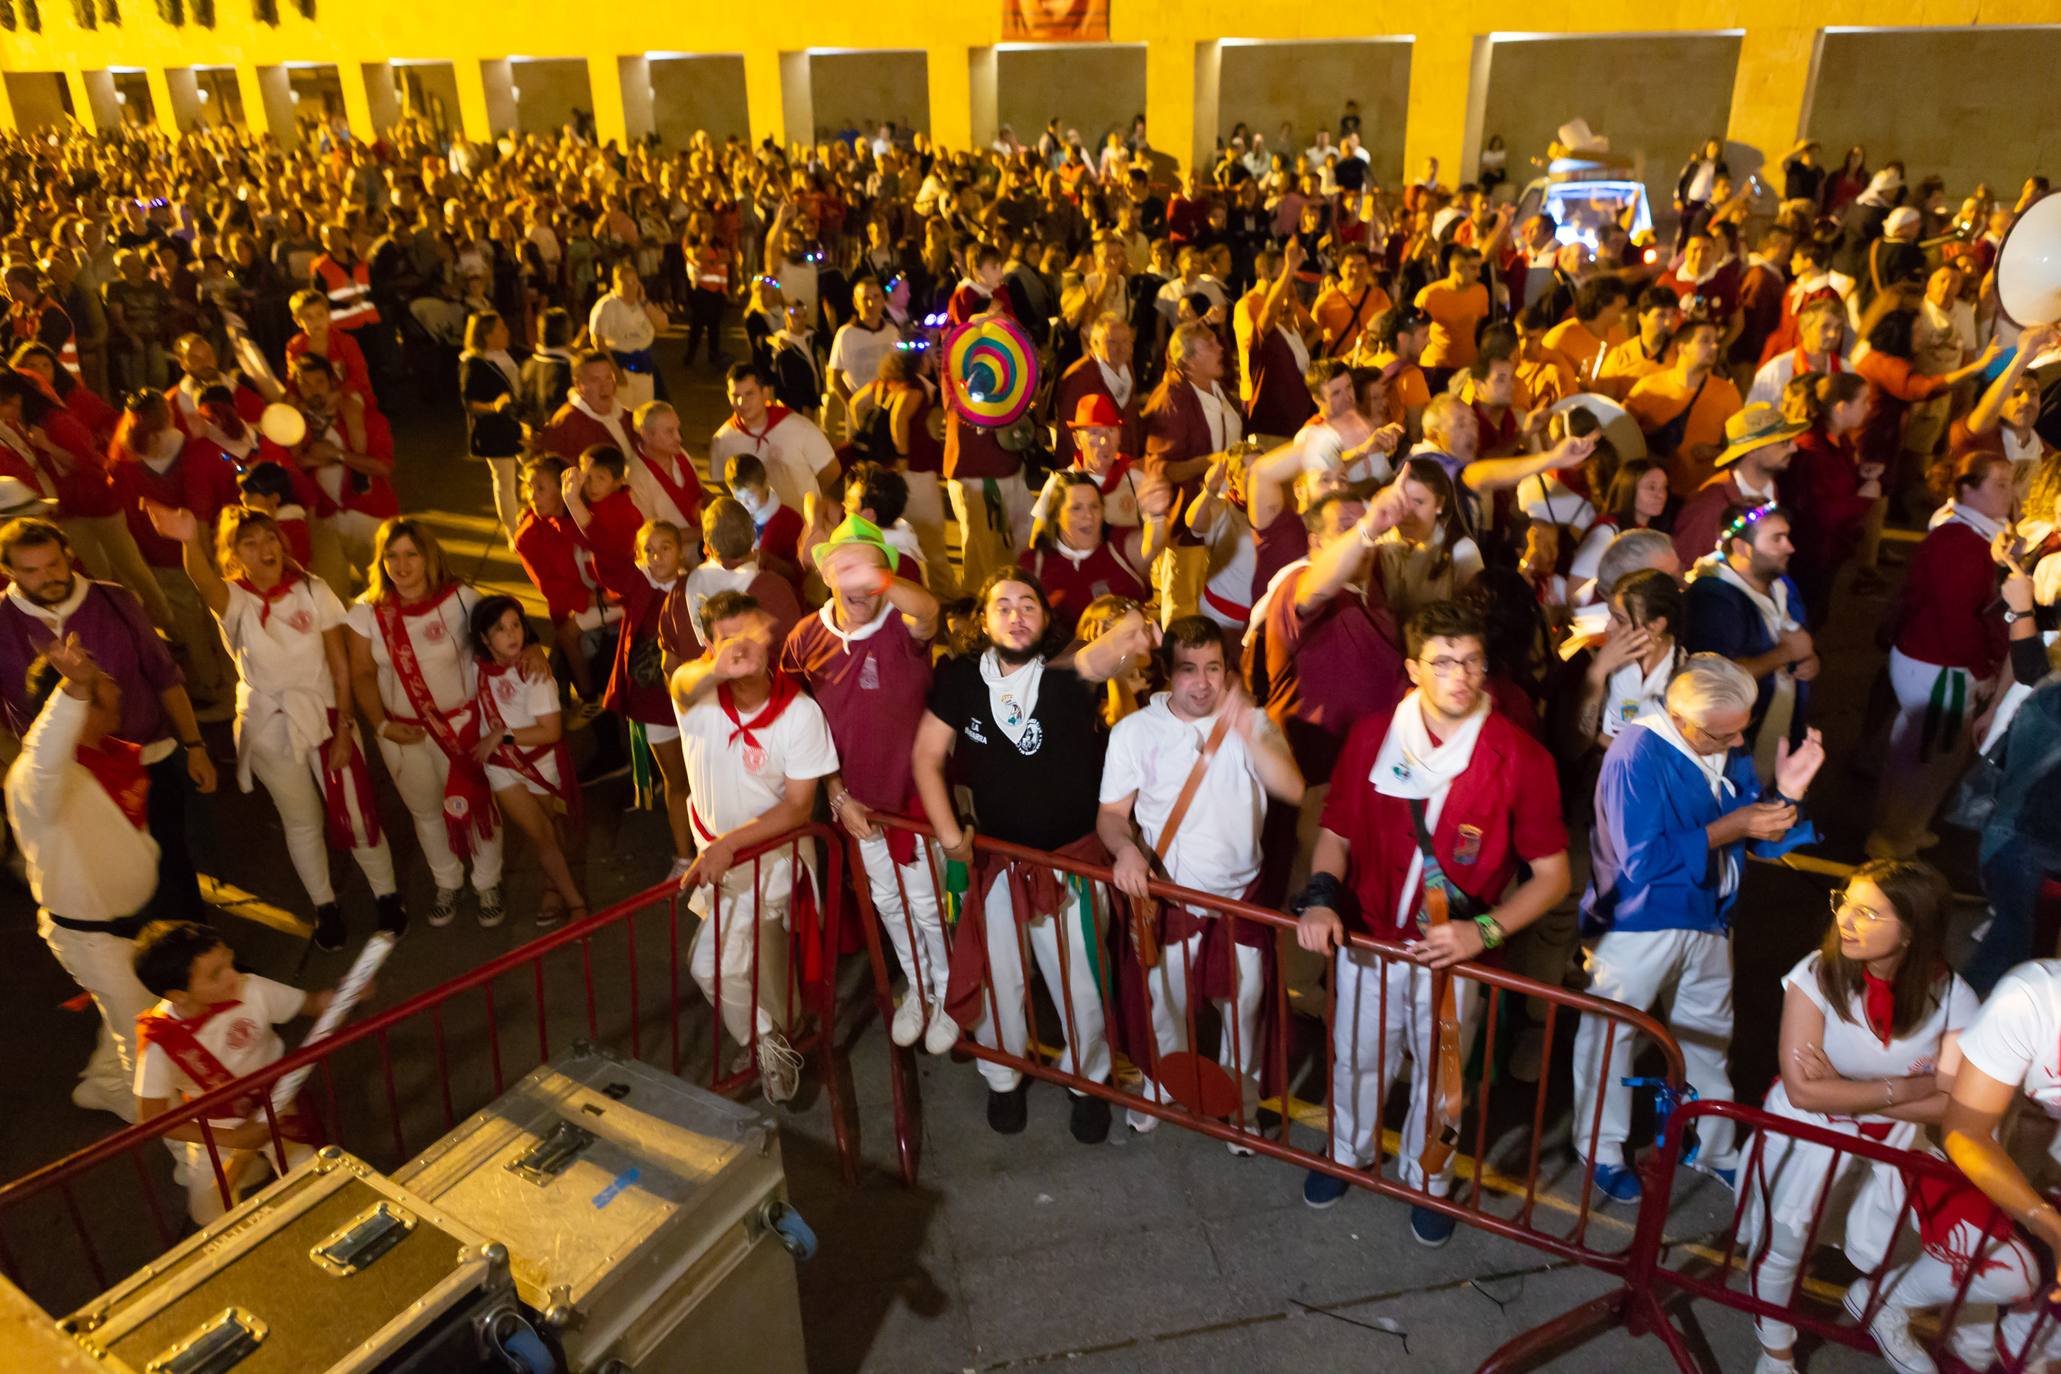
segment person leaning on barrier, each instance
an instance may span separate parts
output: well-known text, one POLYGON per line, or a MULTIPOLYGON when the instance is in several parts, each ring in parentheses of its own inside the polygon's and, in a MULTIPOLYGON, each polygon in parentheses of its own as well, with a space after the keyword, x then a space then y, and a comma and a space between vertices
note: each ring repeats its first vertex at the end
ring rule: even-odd
MULTIPOLYGON (((1319 954, 1335 951, 1331 1158, 1346 1167, 1367 1168, 1400 1051, 1413 1059, 1410 1104, 1398 1158, 1402 1181, 1442 1198, 1452 1185, 1451 1157, 1428 1179, 1423 1162, 1439 1051, 1436 970, 1447 970, 1492 950, 1552 908, 1569 890, 1569 866, 1554 760, 1523 727, 1495 710, 1488 695, 1485 629, 1474 612, 1452 602, 1436 602, 1422 609, 1408 626, 1406 670, 1414 690, 1390 711, 1370 714, 1353 727, 1332 776, 1308 884, 1295 902, 1301 947, 1319 954), (1348 918, 1360 932, 1405 945, 1408 961, 1346 947, 1348 918), (1427 893, 1442 888, 1451 920, 1428 927, 1427 893), (1512 888, 1520 862, 1530 875, 1512 888)), ((1437 1246, 1449 1241, 1455 1222, 1441 1211, 1412 1208, 1411 1233, 1422 1245, 1437 1246)), ((1338 1202, 1348 1184, 1314 1169, 1304 1183, 1304 1202, 1321 1209, 1338 1202)), ((1466 979, 1452 978, 1462 1058, 1480 992, 1466 979)))
MULTIPOLYGON (((1667 687, 1665 709, 1642 716, 1619 733, 1605 755, 1595 794, 1591 881, 1582 903, 1592 994, 1648 1010, 1671 992, 1669 1023, 1680 1043, 1689 1084, 1702 1099, 1732 1100, 1726 1056, 1733 1029, 1729 918, 1738 897, 1747 841, 1759 857, 1773 858, 1818 839, 1814 826, 1799 817, 1800 803, 1824 759, 1821 736, 1813 729, 1793 752, 1780 742, 1772 794, 1763 794, 1744 740, 1756 687, 1744 668, 1714 654, 1693 654, 1667 687)), ((1632 1036, 1620 1026, 1602 1063, 1609 1023, 1584 1016, 1575 1045, 1575 1146, 1606 1196, 1625 1203, 1640 1197, 1639 1176, 1621 1156, 1629 1129, 1630 1091, 1619 1082, 1631 1071, 1632 1036)), ((1696 1166, 1731 1183, 1735 1160, 1732 1122, 1713 1116, 1703 1122, 1696 1166)))

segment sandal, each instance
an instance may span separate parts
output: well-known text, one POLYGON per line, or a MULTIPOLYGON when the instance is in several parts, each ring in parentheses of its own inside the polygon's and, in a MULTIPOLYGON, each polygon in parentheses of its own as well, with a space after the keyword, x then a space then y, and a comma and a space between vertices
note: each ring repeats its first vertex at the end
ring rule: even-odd
POLYGON ((556 925, 565 918, 566 904, 562 895, 555 890, 547 890, 541 898, 534 923, 540 927, 556 925))

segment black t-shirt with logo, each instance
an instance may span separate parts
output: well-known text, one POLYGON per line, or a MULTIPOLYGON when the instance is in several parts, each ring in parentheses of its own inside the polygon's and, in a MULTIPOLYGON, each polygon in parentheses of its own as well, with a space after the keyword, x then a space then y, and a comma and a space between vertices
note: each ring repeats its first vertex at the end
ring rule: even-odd
POLYGON ((980 672, 979 655, 949 659, 936 670, 929 705, 930 712, 955 730, 954 760, 973 794, 978 830, 989 837, 1037 849, 1055 850, 1077 841, 1094 829, 1106 738, 1097 707, 1097 689, 1068 668, 1045 667, 1030 720, 1020 739, 1013 743, 994 718, 990 691, 980 672))

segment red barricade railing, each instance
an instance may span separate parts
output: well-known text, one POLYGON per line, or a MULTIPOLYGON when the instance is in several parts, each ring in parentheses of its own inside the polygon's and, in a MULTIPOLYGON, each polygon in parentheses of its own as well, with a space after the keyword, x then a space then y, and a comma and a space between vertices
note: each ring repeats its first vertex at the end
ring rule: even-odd
MULTIPOLYGON (((1113 1074, 1108 1083, 1069 1070, 1031 1034, 1018 1053, 994 1036, 963 1036, 958 1048, 976 1057, 1267 1156, 1446 1214, 1508 1239, 1614 1273, 1626 1272, 1633 1230, 1623 1226, 1624 1248, 1603 1248, 1591 1225, 1597 1199, 1587 1170, 1570 1180, 1542 1178, 1541 1153, 1549 1126, 1546 1073, 1536 1085, 1496 1081, 1493 1052, 1484 1052, 1467 1088, 1469 1114, 1455 1149, 1472 1163, 1443 1198, 1383 1175, 1387 1155, 1380 1100, 1358 1106, 1360 1119, 1372 1118, 1371 1157, 1361 1168, 1334 1159, 1340 1108, 1332 1089, 1334 1037, 1340 1012, 1336 958, 1323 996, 1322 1035, 1315 1046, 1291 1049, 1295 1020, 1288 986, 1273 958, 1260 958, 1260 1009, 1272 1013, 1275 1030, 1258 1047, 1240 1043, 1239 1015, 1224 1016, 1220 1035, 1235 1042, 1220 1055, 1237 1068, 1255 1065, 1273 1120, 1253 1112, 1251 1087, 1209 1101, 1197 1029, 1209 1016, 1209 1000, 1197 994, 1164 1011, 1185 1022, 1184 1052, 1171 1075, 1157 1075, 1158 1035, 1135 1036, 1130 1055, 1146 1086, 1134 1088, 1113 1074), (1321 1089, 1305 1100, 1293 1090, 1310 1081, 1321 1089), (1514 1168, 1495 1167, 1491 1157, 1510 1158, 1514 1168)), ((1522 997, 1544 1004, 1542 1063, 1551 1064, 1554 1045, 1571 1033, 1570 1011, 1606 1021, 1605 1056, 1619 1035, 1641 1035, 1658 1048, 1666 1081, 1678 1090, 1685 1079, 1680 1050, 1662 1025, 1639 1010, 1481 965, 1465 964, 1452 971, 1480 1011, 1481 1042, 1494 1046, 1500 1017, 1522 1012, 1522 997)), ((1110 869, 979 837, 978 853, 1081 880, 1051 935, 1062 985, 1053 998, 1068 1046, 1079 1045, 1080 1022, 1098 1001, 1105 1028, 1151 1019, 1121 1005, 1126 997, 1118 978, 1096 977, 1093 998, 1075 994, 1075 945, 1084 926, 1071 911, 1077 901, 1089 902, 1103 931, 1122 908, 1110 869)), ((911 896, 946 910, 945 862, 933 844, 920 844, 915 862, 869 878, 861 848, 855 841, 851 868, 881 1016, 892 1018, 892 970, 882 947, 883 921, 900 923, 903 948, 926 947, 911 911, 911 896), (890 891, 899 910, 877 910, 890 891)), ((1398 946, 1354 935, 1349 956, 1379 988, 1356 1009, 1376 1020, 1371 1035, 1377 1063, 1396 1062, 1401 1048, 1391 1041, 1390 977, 1417 967, 1398 946)), ((1154 881, 1154 895, 1212 916, 1263 946, 1293 943, 1294 918, 1275 911, 1154 881)), ((902 1177, 914 1183, 920 1140, 912 1050, 891 1050, 893 1102, 902 1177)), ((1005 1022, 1002 998, 1022 999, 1022 1024, 1037 1026, 1031 977, 998 990, 992 960, 982 969, 981 1002, 987 1023, 1005 1022)), ((1252 1000, 1252 965, 1231 959, 1230 1008, 1252 1000)), ((1016 968, 1032 967, 1022 922, 1015 929, 1016 968)), ((1170 940, 1158 972, 1189 969, 1170 940)), ((879 824, 931 836, 926 826, 882 815, 879 824)), ((1601 1100, 1586 1130, 1593 1143, 1601 1118, 1601 1100)), ((1101 949, 1129 948, 1126 939, 1105 939, 1101 949)), ((959 931, 947 928, 944 944, 955 946, 959 931)), ((1120 963, 1119 978, 1143 977, 1120 963)))
POLYGON ((1954 1328, 1966 1318, 1979 1344, 1990 1339, 1989 1310, 2000 1305, 2017 1309, 1995 1340, 2010 1369, 2053 1332, 2054 1309, 2018 1301, 2051 1286, 2051 1275, 1988 1200, 1974 1194, 1949 1160, 1732 1102, 1696 1100, 1673 1111, 1659 1150, 1642 1165, 1645 1190, 1624 1285, 1508 1342, 1480 1368, 1487 1374, 1526 1369, 1605 1327, 1623 1324, 1659 1335, 1682 1372, 1703 1368, 1666 1310, 1680 1296, 1708 1302, 1867 1352, 1877 1347, 1865 1328, 1892 1298, 1927 1320, 1911 1334, 1938 1357, 1950 1354, 1954 1328), (1712 1234, 1668 1236, 1672 1188, 1691 1127, 1711 1117, 1733 1121, 1741 1135, 1737 1189, 1728 1223, 1712 1234), (1853 1244, 1864 1211, 1879 1203, 1891 1209, 1868 1220, 1860 1258, 1869 1260, 1854 1290, 1861 1298, 1860 1321, 1841 1311, 1841 1298, 1820 1301, 1804 1278, 1832 1230, 1843 1228, 1842 1247, 1853 1244), (1773 1198, 1795 1187, 1802 1189, 1810 1214, 1798 1240, 1778 1240, 1773 1198), (1952 1192, 1973 1202, 1958 1226, 1943 1225, 1938 1240, 1920 1240, 1920 1216, 1939 1216, 1938 1198, 1952 1192), (1826 1227, 1835 1198, 1858 1197, 1834 1228, 1826 1227), (1773 1293, 1775 1265, 1789 1270, 1790 1294, 1773 1293))
MULTIPOLYGON (((738 914, 735 905, 712 904, 712 918, 681 932, 684 895, 666 883, 518 947, 449 982, 347 1025, 331 1038, 290 1053, 255 1074, 188 1101, 0 1188, 0 1266, 48 1311, 67 1311, 175 1243, 186 1199, 165 1197, 146 1160, 156 1142, 181 1125, 196 1125, 219 1203, 234 1201, 211 1118, 234 1118, 233 1104, 255 1095, 275 1154, 285 1148, 269 1098, 274 1084, 298 1068, 314 1067, 298 1105, 313 1109, 321 1136, 382 1166, 394 1168, 575 1038, 621 1050, 681 1074, 691 1048, 683 1033, 696 1009, 681 987, 683 969, 694 977, 694 942, 707 939, 711 953, 724 948, 722 923, 738 914), (146 1235, 134 1223, 138 1209, 150 1217, 146 1235)), ((744 852, 732 866, 733 885, 758 895, 773 865, 807 863, 820 869, 819 921, 792 911, 785 948, 764 940, 750 941, 750 972, 712 980, 707 1074, 693 1074, 718 1092, 737 1092, 756 1083, 762 952, 785 954, 783 1013, 767 1019, 785 1026, 797 1054, 818 1056, 843 1172, 857 1180, 857 1148, 835 1046, 834 970, 843 917, 843 836, 824 826, 809 824, 744 852), (726 983, 751 1003, 743 1063, 724 1064, 726 983), (812 942, 819 942, 820 976, 803 982, 812 942)))

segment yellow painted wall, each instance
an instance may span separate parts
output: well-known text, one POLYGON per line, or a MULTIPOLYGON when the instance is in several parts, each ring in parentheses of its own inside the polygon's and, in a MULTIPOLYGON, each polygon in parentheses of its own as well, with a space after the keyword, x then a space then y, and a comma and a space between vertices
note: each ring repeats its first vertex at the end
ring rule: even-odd
MULTIPOLYGON (((1052 115, 1061 117, 1063 127, 1078 129, 1085 147, 1098 150, 1110 129, 1127 131, 1135 114, 1147 113, 1147 52, 1136 47, 1063 47, 1036 50, 1012 49, 997 54, 997 107, 999 124, 1011 126, 1020 140, 1034 144, 1052 115)), ((1152 130, 1147 128, 1154 141, 1172 147, 1176 130, 1152 130)))
POLYGON ((1376 177, 1392 184, 1401 176, 1408 91, 1411 43, 1397 41, 1364 41, 1270 46, 1235 44, 1222 47, 1218 134, 1226 138, 1239 121, 1264 135, 1270 151, 1283 151, 1278 147, 1279 127, 1284 120, 1293 125, 1299 150, 1309 145, 1317 128, 1330 129, 1334 143, 1346 98, 1359 100, 1363 137, 1376 177))
POLYGON ((929 130, 930 116, 926 54, 919 51, 819 54, 811 58, 811 83, 817 136, 826 136, 848 127, 857 127, 869 134, 883 121, 892 121, 901 129, 929 130))
POLYGON ((65 122, 62 76, 48 72, 10 72, 5 73, 5 91, 17 127, 28 130, 50 127, 61 127, 65 122))

